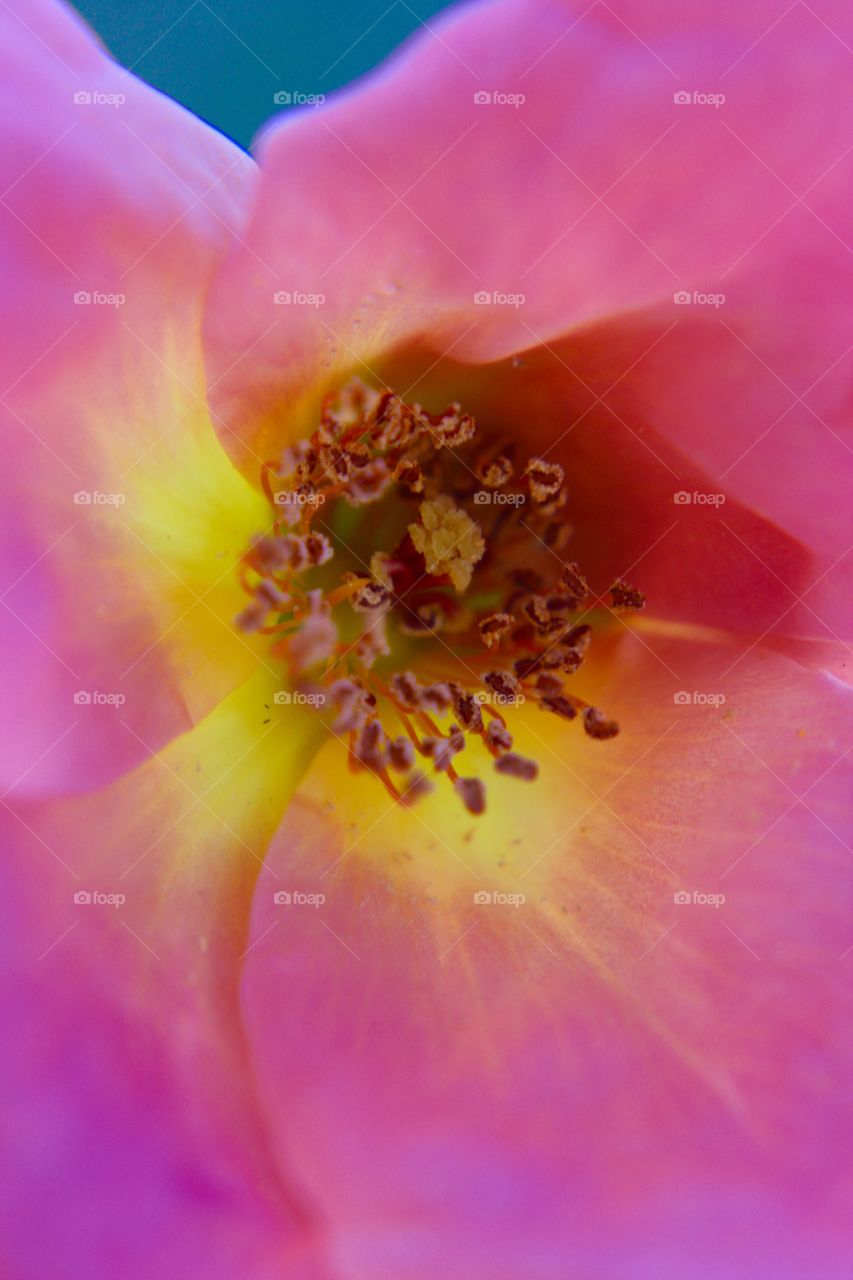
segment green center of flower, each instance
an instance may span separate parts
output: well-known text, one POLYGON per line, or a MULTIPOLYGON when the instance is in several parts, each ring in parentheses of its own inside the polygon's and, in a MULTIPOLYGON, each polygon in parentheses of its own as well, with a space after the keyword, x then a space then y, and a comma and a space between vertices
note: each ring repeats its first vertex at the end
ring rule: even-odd
MULTIPOLYGON (((454 403, 439 415, 355 380, 324 404, 317 431, 262 468, 261 481, 273 512, 272 529, 254 540, 240 562, 241 583, 251 600, 235 621, 240 630, 268 635, 293 684, 328 720, 330 729, 347 743, 352 768, 372 772, 396 800, 409 803, 432 787, 428 774, 444 775, 471 814, 484 813, 487 789, 479 776, 464 776, 464 750, 472 736, 481 739, 499 774, 526 781, 537 778, 538 764, 514 751, 510 722, 514 705, 530 699, 545 713, 580 721, 590 738, 607 739, 618 733, 617 723, 570 692, 567 682, 584 661, 593 631, 582 619, 592 596, 579 566, 562 558, 571 536, 563 469, 557 462, 521 457, 517 440, 482 439, 473 419, 454 403)), ((640 609, 644 597, 622 582, 609 589, 613 608, 640 609)))

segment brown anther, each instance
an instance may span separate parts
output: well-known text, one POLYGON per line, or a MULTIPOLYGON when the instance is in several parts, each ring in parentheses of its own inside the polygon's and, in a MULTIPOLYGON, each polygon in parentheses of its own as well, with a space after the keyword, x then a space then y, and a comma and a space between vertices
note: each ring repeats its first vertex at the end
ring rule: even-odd
POLYGON ((423 637, 437 633, 443 629, 446 614, 438 603, 420 605, 414 608, 410 608, 400 616, 398 624, 401 633, 407 635, 415 637, 423 637))
POLYGON ((309 610, 313 614, 323 614, 328 615, 331 611, 323 589, 315 588, 306 593, 305 599, 307 603, 309 610))
POLYGON ((520 692, 518 680, 509 671, 490 671, 484 675, 484 682, 498 697, 502 702, 513 703, 518 699, 520 692))
POLYGON ((249 633, 259 630, 264 624, 268 611, 268 606, 260 601, 252 601, 235 618, 235 625, 239 630, 249 633))
POLYGON ((540 673, 536 680, 535 686, 537 693, 547 697, 560 695, 563 691, 562 679, 548 671, 540 673))
POLYGON ((410 672, 395 673, 390 682, 392 693, 405 710, 414 711, 420 707, 421 689, 416 677, 410 672))
POLYGON ((490 749, 501 752, 511 750, 513 743, 513 739, 505 725, 499 719, 491 719, 485 733, 485 742, 490 749))
POLYGON ((404 458, 397 465, 393 474, 394 478, 406 493, 413 495, 421 495, 424 490, 424 477, 420 467, 416 462, 404 458))
POLYGON ((481 779, 475 777, 467 778, 458 777, 454 783, 455 790, 460 797, 468 812, 475 816, 481 816, 486 810, 486 788, 481 779))
POLYGON ((369 448, 362 442, 357 441, 347 447, 347 454, 350 465, 353 470, 358 470, 365 467, 371 460, 372 456, 369 448))
POLYGON ((391 650, 388 641, 384 611, 377 611, 356 645, 355 654, 359 662, 364 668, 370 670, 377 658, 390 655, 391 650))
POLYGON ((383 755, 386 742, 386 736, 380 722, 375 719, 365 724, 359 731, 354 745, 353 752, 357 760, 366 767, 376 772, 380 772, 384 767, 383 755))
POLYGON ((375 580, 369 580, 349 598, 351 607, 358 613, 368 613, 387 605, 392 597, 391 591, 383 584, 375 580))
POLYGON ((552 670, 561 670, 571 675, 580 667, 582 660, 582 655, 576 650, 563 643, 553 645, 540 655, 541 664, 542 668, 552 670))
POLYGON ((633 610, 641 610, 645 604, 645 597, 642 592, 621 581, 617 581, 610 589, 611 602, 614 608, 633 610))
POLYGON ((513 752, 508 752, 498 757, 495 762, 496 771, 507 776, 526 781, 533 781, 538 775, 539 767, 536 762, 513 752))
POLYGON ((431 437, 438 448, 447 447, 456 448, 468 442, 476 434, 476 427, 473 418, 462 412, 461 407, 458 403, 452 403, 437 420, 430 420, 429 429, 431 437))
POLYGON ((403 803, 409 806, 431 793, 434 789, 431 781, 424 774, 415 774, 408 782, 400 798, 403 803))
POLYGON ((282 610, 291 602, 290 597, 271 579, 265 578, 258 585, 255 593, 259 601, 263 602, 270 609, 282 610))
POLYGON ((364 706, 361 698, 357 698, 351 702, 342 706, 339 714, 332 725, 332 731, 340 735, 360 730, 366 722, 368 715, 368 709, 364 706))
POLYGON ((453 758, 464 746, 464 737, 459 733, 457 737, 427 737, 422 741, 421 748, 423 754, 432 759, 435 769, 440 772, 446 772, 452 764, 453 758))
POLYGON ((401 736, 388 742, 387 749, 388 763, 395 771, 404 772, 411 768, 415 759, 415 751, 414 746, 410 739, 401 736))
POLYGON ((335 706, 341 706, 359 696, 361 692, 360 686, 354 681, 346 677, 342 677, 332 682, 327 688, 327 694, 335 706))
POLYGON ((587 734, 594 739, 603 740, 609 739, 619 734, 619 726, 617 722, 607 717, 603 711, 596 707, 589 707, 584 710, 583 716, 584 728, 587 734))
POLYGON ((483 729, 483 720, 480 702, 474 695, 466 693, 458 684, 452 683, 450 687, 453 698, 454 711, 462 726, 466 731, 478 733, 483 729))
POLYGON ((304 459, 299 463, 292 478, 297 482, 297 491, 309 484, 310 478, 316 471, 318 460, 318 454, 316 449, 312 447, 307 452, 304 459))
POLYGON ((381 459, 373 459, 351 477, 344 491, 344 496, 349 504, 357 507, 374 502, 382 497, 391 479, 386 463, 381 459))
POLYGON ((352 467, 350 451, 337 445, 329 445, 320 451, 318 462, 319 467, 324 474, 331 475, 338 481, 344 481, 350 478, 352 467))
POLYGON ((530 459, 525 472, 533 499, 538 503, 543 503, 554 497, 559 492, 564 480, 564 469, 557 463, 550 463, 540 459, 530 459))
POLYGON ((513 618, 511 614, 504 612, 497 612, 479 620, 478 625, 480 636, 488 648, 492 648, 498 645, 501 639, 511 628, 513 624, 513 618))
POLYGON ((524 679, 542 667, 542 654, 534 656, 526 657, 515 660, 513 664, 514 673, 520 679, 524 679))
POLYGON ((552 617, 544 597, 540 595, 531 595, 524 602, 522 606, 522 612, 537 629, 545 629, 551 623, 552 617))
POLYGON ((294 572, 307 568, 310 562, 305 538, 289 534, 280 539, 281 553, 287 557, 287 568, 294 572))
POLYGON ((411 441, 421 428, 421 418, 415 407, 407 405, 391 393, 386 393, 380 399, 377 405, 371 430, 371 439, 379 450, 383 452, 393 448, 403 447, 411 441))
POLYGON ((573 702, 561 694, 551 696, 546 696, 540 699, 539 704, 542 709, 553 713, 568 720, 573 720, 577 715, 577 710, 573 702))
POLYGON ((584 657, 589 648, 592 638, 592 627, 587 624, 579 624, 571 629, 563 638, 563 643, 574 650, 582 657, 584 657))
POLYGON ((316 613, 308 616, 289 639, 287 652, 295 671, 300 672, 307 670, 330 658, 334 652, 338 639, 337 627, 330 616, 320 613, 316 613))
POLYGON ((509 458, 504 455, 500 455, 492 460, 482 460, 476 464, 475 469, 477 475, 482 484, 489 488, 500 488, 509 482, 513 474, 513 467, 509 458))
POLYGON ((296 473, 297 469, 304 461, 310 450, 310 443, 306 440, 301 440, 284 448, 280 458, 276 470, 278 476, 283 479, 291 478, 296 473))
POLYGON ((289 539, 284 539, 268 534, 264 534, 255 539, 250 548, 248 555, 251 562, 261 573, 268 574, 289 567, 292 553, 289 544, 289 539))
POLYGON ((560 589, 565 592, 570 601, 574 602, 573 607, 583 602, 590 594, 589 586, 576 563, 569 563, 563 570, 560 580, 560 589))
POLYGON ((309 564, 313 567, 323 565, 334 557, 334 549, 328 537, 322 533, 312 532, 303 539, 309 564))
POLYGON ((452 695, 448 683, 439 682, 427 686, 420 691, 420 705, 424 710, 431 711, 439 715, 448 710, 452 703, 452 695))

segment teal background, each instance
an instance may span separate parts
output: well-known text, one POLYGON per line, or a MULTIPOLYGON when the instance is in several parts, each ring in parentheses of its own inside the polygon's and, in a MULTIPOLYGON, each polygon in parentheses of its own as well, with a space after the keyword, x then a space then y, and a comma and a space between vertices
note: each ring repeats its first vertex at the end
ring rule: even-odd
POLYGON ((118 61, 247 148, 260 126, 276 111, 292 109, 274 105, 273 94, 278 90, 327 94, 367 71, 437 12, 449 6, 445 0, 376 0, 207 0, 80 0, 76 6, 118 61))

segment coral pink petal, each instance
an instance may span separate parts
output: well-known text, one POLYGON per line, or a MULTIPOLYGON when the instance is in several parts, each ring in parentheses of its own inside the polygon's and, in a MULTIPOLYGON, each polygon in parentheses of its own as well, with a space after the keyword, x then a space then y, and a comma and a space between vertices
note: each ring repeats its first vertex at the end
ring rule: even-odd
MULTIPOLYGON (((260 142, 263 182, 244 241, 217 282, 205 328, 227 443, 245 463, 248 450, 271 451, 284 432, 303 429, 316 408, 318 390, 360 362, 383 374, 391 349, 414 342, 424 350, 423 367, 451 351, 455 359, 490 360, 611 316, 665 310, 669 325, 686 325, 686 308, 673 302, 679 290, 726 293, 725 313, 693 307, 738 333, 756 353, 745 369, 780 392, 759 361, 766 359, 799 394, 819 378, 809 397, 821 417, 837 399, 840 369, 827 370, 843 353, 844 280, 850 278, 841 215, 846 199, 845 125, 832 84, 843 94, 845 18, 838 5, 792 6, 780 17, 777 5, 505 2, 469 6, 429 27, 383 70, 329 105, 274 124, 260 142), (723 106, 692 100, 692 94, 724 93, 723 106), (228 368, 251 343, 252 367, 228 368), (790 301, 805 304, 798 322, 790 301)), ((712 420, 722 443, 707 454, 719 466, 733 463, 746 409, 712 420)), ((706 430, 708 408, 699 425, 679 423, 680 390, 669 403, 668 425, 692 445, 706 430)))
POLYGON ((849 887, 843 723, 848 711, 834 682, 767 653, 734 664, 743 648, 670 642, 663 655, 689 697, 674 701, 671 671, 635 640, 624 642, 591 691, 623 722, 623 736, 606 744, 585 741, 577 724, 553 733, 531 717, 519 740, 538 751, 541 779, 522 794, 490 786, 496 812, 472 833, 472 823, 439 826, 443 802, 430 797, 413 817, 342 787, 331 757, 321 759, 303 798, 289 811, 269 857, 292 901, 277 905, 267 888, 257 896, 242 991, 250 1042, 272 1134, 323 1203, 345 1280, 433 1280, 438 1274, 490 1280, 606 1280, 748 1276, 753 1280, 822 1280, 845 1270, 845 1164, 850 1135, 842 1104, 850 1064, 849 887), (476 904, 474 894, 500 889, 525 896, 521 904, 476 904))
POLYGON ((317 1216, 301 1189, 271 1157, 244 1049, 235 987, 258 859, 277 811, 263 757, 240 737, 240 716, 222 710, 150 763, 93 797, 5 802, 2 812, 4 863, 0 940, 5 981, 0 1006, 4 1040, 15 1048, 0 1063, 0 1110, 3 1114, 4 1211, 0 1218, 0 1263, 4 1276, 45 1280, 184 1280, 188 1277, 319 1280, 329 1275, 321 1263, 317 1216))
MULTIPOLYGON (((561 462, 566 472, 572 540, 553 561, 555 576, 560 572, 559 559, 579 561, 599 598, 620 577, 646 592, 646 613, 679 625, 693 624, 741 635, 749 643, 785 639, 790 651, 809 663, 849 672, 847 640, 853 633, 852 595, 843 588, 853 564, 808 517, 808 511, 825 507, 800 489, 800 506, 809 509, 801 520, 791 493, 765 512, 746 506, 728 477, 705 468, 702 451, 684 449, 625 383, 619 376, 660 340, 666 326, 643 333, 643 342, 603 326, 606 332, 583 332, 486 367, 446 363, 413 389, 443 403, 457 395, 478 420, 499 437, 514 438, 523 422, 523 453, 561 462), (772 520, 772 513, 789 518, 792 527, 772 520)), ((846 469, 840 458, 818 450, 801 458, 803 485, 824 483, 829 495, 846 469)), ((781 447, 778 466, 792 471, 799 453, 781 447)), ((399 367, 404 381, 418 378, 417 362, 410 358, 399 367)))
MULTIPOLYGON (((235 146, 112 63, 77 17, 58 5, 16 0, 0 8, 2 146, 0 150, 0 249, 4 284, 0 305, 4 337, 0 360, 3 525, 2 560, 3 723, 14 726, 15 756, 5 747, 0 767, 5 787, 20 779, 25 787, 96 785, 147 752, 185 728, 234 682, 234 641, 225 641, 226 658, 189 688, 184 679, 195 618, 192 594, 211 588, 224 563, 211 561, 185 589, 180 586, 197 551, 181 559, 194 531, 221 515, 203 508, 211 489, 222 497, 226 471, 207 416, 200 346, 200 309, 213 272, 240 226, 255 166, 235 146), (127 732, 112 709, 92 704, 81 718, 72 696, 78 691, 123 694, 127 732), (170 484, 181 492, 169 502, 170 527, 155 506, 170 484)), ((246 503, 235 480, 230 504, 246 503)))

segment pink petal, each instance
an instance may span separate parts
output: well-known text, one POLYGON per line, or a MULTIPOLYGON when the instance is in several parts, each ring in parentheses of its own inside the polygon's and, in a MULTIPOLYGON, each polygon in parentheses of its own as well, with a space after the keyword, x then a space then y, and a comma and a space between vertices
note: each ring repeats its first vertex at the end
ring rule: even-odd
POLYGON ((477 828, 440 794, 411 814, 389 809, 380 789, 346 787, 344 762, 331 746, 273 844, 269 861, 287 892, 323 893, 325 901, 276 905, 268 886, 257 895, 243 993, 252 1051, 272 1133, 324 1207, 347 1280, 430 1280, 437 1275, 532 1280, 747 1276, 759 1280, 843 1274, 845 1164, 850 1135, 841 1100, 849 1073, 849 907, 841 698, 832 683, 765 652, 733 666, 742 647, 668 643, 664 666, 631 640, 587 681, 588 693, 623 720, 623 736, 607 744, 586 742, 576 725, 552 731, 531 716, 518 738, 543 766, 540 781, 521 794, 513 782, 491 786, 492 810, 477 828), (523 905, 474 905, 473 893, 481 890, 525 893, 523 905), (723 905, 677 903, 675 893, 726 894, 723 905), (727 698, 723 706, 695 703, 695 692, 727 698), (690 692, 690 706, 673 701, 678 681, 690 692))
POLYGON ((3 349, 0 353, 3 448, 3 722, 15 730, 1 764, 4 786, 93 786, 131 765, 202 715, 254 662, 232 634, 233 577, 224 575, 228 555, 255 526, 255 499, 228 469, 208 423, 199 336, 200 307, 209 281, 239 226, 254 166, 237 148, 114 64, 70 11, 45 3, 17 3, 0 8, 2 147, 0 151, 3 349), (123 713, 90 705, 83 716, 72 700, 79 690, 124 695, 123 713), (75 504, 77 492, 120 496, 124 503, 75 504), (216 635, 219 652, 203 660, 214 646, 197 643, 206 628, 216 635), (125 303, 111 306, 103 298, 121 294, 125 303))
MULTIPOLYGON (((305 429, 323 385, 341 380, 354 364, 387 375, 389 350, 416 343, 424 369, 451 352, 456 360, 487 361, 617 314, 664 307, 672 323, 685 324, 685 308, 673 305, 675 291, 720 288, 728 295, 726 319, 762 356, 772 338, 777 354, 799 347, 794 385, 802 392, 840 355, 846 261, 840 217, 846 196, 843 159, 847 141, 838 101, 844 74, 844 16, 836 5, 796 6, 782 16, 773 5, 510 3, 467 7, 432 26, 379 74, 326 107, 272 126, 261 142, 262 186, 246 236, 217 283, 206 325, 227 443, 248 466, 247 449, 274 453, 283 433, 305 429), (824 303, 816 329, 814 304, 798 318, 775 304, 780 295, 816 299, 816 280, 824 303), (674 92, 726 92, 725 107, 675 104, 674 92), (790 285, 774 285, 766 316, 758 287, 783 262, 790 285), (480 290, 525 296, 524 305, 474 305, 480 290), (274 292, 325 296, 323 305, 274 305, 274 292), (522 105, 474 103, 474 93, 525 94, 522 105), (252 343, 252 369, 225 370, 252 343), (811 214, 795 201, 813 183, 811 214)), ((732 462, 731 426, 714 422, 729 447, 708 456, 732 462)), ((685 441, 705 440, 707 416, 696 429, 680 424, 685 441)), ((821 399, 838 395, 834 377, 811 394, 821 399)))
POLYGON ((236 996, 236 981, 246 941, 247 913, 264 846, 286 800, 286 779, 297 765, 280 732, 257 730, 265 692, 257 688, 229 701, 161 756, 96 796, 18 803, 3 808, 4 873, 2 947, 5 974, 2 1016, 4 1042, 14 1047, 0 1065, 6 1190, 0 1238, 4 1275, 59 1280, 184 1279, 188 1277, 322 1280, 318 1214, 285 1164, 272 1158, 247 1062, 236 996), (80 893, 125 896, 119 905, 74 899, 80 893))
MULTIPOLYGON (((853 565, 808 517, 816 506, 835 518, 836 532, 845 526, 839 507, 812 499, 807 485, 824 483, 830 495, 845 469, 840 460, 817 449, 801 457, 801 488, 791 487, 774 509, 790 519, 791 529, 746 506, 729 487, 729 479, 703 467, 701 451, 680 449, 674 433, 658 429, 658 417, 620 374, 660 343, 666 327, 619 331, 609 325, 550 343, 517 357, 479 368, 447 362, 420 383, 418 360, 412 357, 399 367, 404 384, 415 383, 411 393, 437 405, 458 396, 477 421, 500 436, 516 437, 523 423, 523 448, 530 455, 558 460, 564 467, 569 492, 568 516, 574 534, 561 559, 578 560, 600 599, 616 579, 626 579, 646 593, 648 617, 735 633, 756 644, 774 637, 806 663, 849 673, 849 652, 844 640, 853 632, 850 598, 844 584, 853 565), (811 546, 796 536, 811 533, 811 546)), ((778 472, 794 471, 800 453, 780 448, 778 472)), ((554 556, 555 575, 560 571, 560 557, 554 556)))

